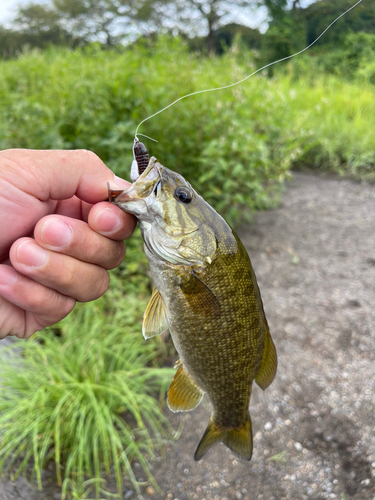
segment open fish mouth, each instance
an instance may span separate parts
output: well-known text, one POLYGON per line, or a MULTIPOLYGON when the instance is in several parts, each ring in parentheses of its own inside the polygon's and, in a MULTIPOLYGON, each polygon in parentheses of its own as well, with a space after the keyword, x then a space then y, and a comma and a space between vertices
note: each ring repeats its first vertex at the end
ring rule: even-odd
POLYGON ((156 159, 154 158, 150 158, 145 146, 136 139, 133 147, 134 159, 131 168, 130 177, 133 185, 125 190, 112 190, 108 184, 108 194, 109 202, 124 204, 135 200, 147 196, 148 191, 152 190, 157 178, 160 178, 160 171, 155 167, 156 159), (142 177, 142 187, 135 181, 140 181, 142 177))

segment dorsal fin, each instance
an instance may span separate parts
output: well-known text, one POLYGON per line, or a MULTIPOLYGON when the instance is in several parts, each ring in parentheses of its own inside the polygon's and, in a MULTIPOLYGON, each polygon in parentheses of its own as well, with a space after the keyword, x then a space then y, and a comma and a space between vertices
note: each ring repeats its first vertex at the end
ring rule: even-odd
POLYGON ((264 390, 271 384, 276 374, 277 368, 277 356, 275 346, 271 337, 269 330, 268 324, 265 318, 265 336, 263 353, 261 365, 257 375, 255 381, 260 388, 264 390))

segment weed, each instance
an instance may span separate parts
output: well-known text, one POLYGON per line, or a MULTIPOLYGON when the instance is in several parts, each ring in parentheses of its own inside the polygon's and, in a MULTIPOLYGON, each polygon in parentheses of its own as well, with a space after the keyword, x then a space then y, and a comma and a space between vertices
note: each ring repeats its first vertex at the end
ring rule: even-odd
POLYGON ((270 457, 268 460, 269 461, 280 463, 286 463, 287 461, 287 457, 288 455, 286 451, 285 451, 280 452, 280 453, 270 457))

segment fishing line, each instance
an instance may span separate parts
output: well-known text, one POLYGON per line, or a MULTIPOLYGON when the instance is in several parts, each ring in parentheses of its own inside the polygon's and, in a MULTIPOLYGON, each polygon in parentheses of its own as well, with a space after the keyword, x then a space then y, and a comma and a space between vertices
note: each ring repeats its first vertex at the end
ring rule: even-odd
POLYGON ((155 139, 144 134, 140 133, 137 134, 144 137, 145 137, 157 143, 158 141, 155 139))
POLYGON ((313 46, 336 22, 348 13, 362 2, 362 0, 360 0, 335 19, 312 43, 303 49, 296 53, 270 63, 258 69, 249 75, 238 81, 234 83, 225 86, 201 90, 190 93, 179 98, 162 109, 151 115, 140 122, 136 129, 135 136, 135 140, 137 140, 137 135, 145 135, 143 134, 138 134, 139 127, 145 122, 161 113, 171 107, 178 102, 189 97, 199 94, 227 89, 233 87, 242 83, 261 71, 267 68, 276 64, 290 59, 296 56, 301 54, 313 46))

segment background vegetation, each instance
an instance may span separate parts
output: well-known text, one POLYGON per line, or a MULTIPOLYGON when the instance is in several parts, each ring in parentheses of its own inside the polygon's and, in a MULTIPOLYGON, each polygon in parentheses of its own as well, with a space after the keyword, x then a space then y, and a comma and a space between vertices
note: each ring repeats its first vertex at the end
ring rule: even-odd
MULTIPOLYGON (((182 95, 202 89, 225 85, 241 79, 265 62, 287 54, 309 41, 346 7, 346 1, 320 1, 303 10, 296 1, 288 11, 284 1, 263 2, 269 13, 269 29, 264 33, 242 27, 239 39, 236 25, 221 25, 217 17, 212 25, 211 42, 200 36, 173 35, 149 36, 126 47, 113 37, 100 42, 100 32, 78 32, 77 23, 61 25, 55 11, 66 3, 54 1, 49 11, 50 27, 45 24, 46 12, 21 11, 13 28, 0 30, 0 46, 4 58, 0 63, 0 148, 86 148, 95 151, 118 175, 128 178, 133 137, 138 123, 182 95), (329 19, 322 17, 322 9, 328 10, 329 19), (58 40, 48 36, 58 32, 58 40)), ((55 461, 56 475, 67 496, 83 499, 91 487, 98 498, 105 496, 101 477, 114 472, 117 491, 121 494, 123 475, 138 484, 130 463, 137 459, 152 482, 149 461, 170 430, 159 405, 172 372, 158 368, 167 357, 166 346, 157 338, 144 343, 141 333, 141 319, 151 288, 138 232, 129 242, 126 262, 111 274, 111 289, 96 303, 79 307, 69 318, 28 342, 18 342, 12 356, 3 361, 0 400, 0 468, 16 473, 32 470, 41 485, 41 469, 49 460, 55 461)), ((182 173, 232 225, 251 218, 252 211, 275 206, 291 169, 306 167, 328 170, 361 180, 375 180, 375 42, 373 5, 364 2, 341 26, 337 25, 325 42, 302 57, 257 76, 232 89, 191 97, 145 123, 140 131, 157 139, 158 144, 144 140, 150 153, 158 157, 163 164, 182 173)), ((152 18, 143 10, 144 30, 158 24, 151 4, 152 18)))
MULTIPOLYGON (((306 56, 287 66, 270 78, 266 74, 260 75, 233 89, 199 95, 183 101, 144 124, 140 131, 157 139, 159 144, 148 142, 149 151, 165 164, 183 173, 211 203, 233 223, 249 216, 252 209, 267 208, 277 202, 280 187, 291 168, 301 164, 334 170, 363 178, 373 178, 375 150, 372 124, 375 108, 373 80, 375 76, 373 44, 375 36, 361 33, 348 36, 340 51, 346 56, 329 55, 337 58, 335 66, 329 66, 325 58, 306 56)), ((154 44, 140 44, 127 50, 103 50, 98 45, 72 51, 52 48, 43 52, 34 52, 1 63, 0 84, 0 148, 91 148, 119 175, 128 177, 134 131, 140 121, 184 94, 206 88, 228 84, 249 74, 255 67, 253 53, 238 45, 221 57, 208 58, 189 53, 187 46, 177 39, 163 37, 154 44)))

